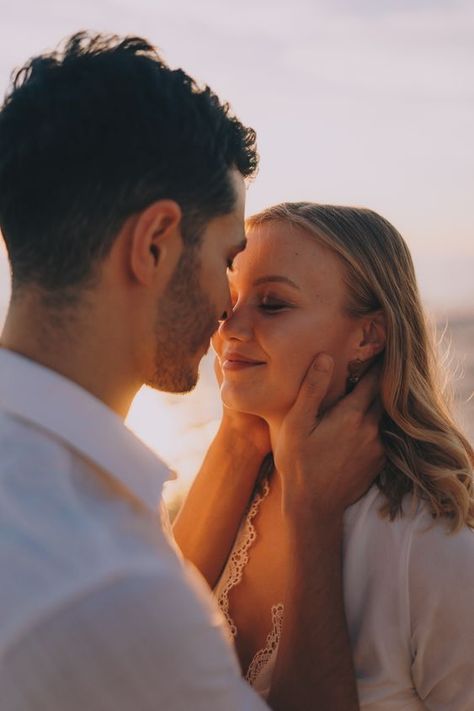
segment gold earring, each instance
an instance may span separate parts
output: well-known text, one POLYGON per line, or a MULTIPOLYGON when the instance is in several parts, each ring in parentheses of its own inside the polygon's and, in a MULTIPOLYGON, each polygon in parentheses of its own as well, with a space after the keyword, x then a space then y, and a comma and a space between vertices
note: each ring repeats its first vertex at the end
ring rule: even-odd
POLYGON ((346 386, 346 394, 350 393, 354 388, 360 380, 362 373, 364 362, 358 358, 348 363, 348 369, 349 375, 347 379, 346 386))

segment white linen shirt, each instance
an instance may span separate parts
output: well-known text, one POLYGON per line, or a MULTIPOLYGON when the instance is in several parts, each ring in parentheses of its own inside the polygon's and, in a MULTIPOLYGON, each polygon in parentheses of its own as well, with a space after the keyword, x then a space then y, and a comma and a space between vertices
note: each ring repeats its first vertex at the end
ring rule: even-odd
POLYGON ((381 516, 380 510, 386 499, 374 485, 366 496, 347 510, 345 517, 344 586, 347 621, 353 647, 361 711, 474 711, 474 532, 466 527, 455 533, 449 533, 445 522, 433 520, 426 503, 407 496, 404 505, 404 516, 393 521, 381 516))
MULTIPOLYGON (((448 533, 446 525, 440 521, 434 522, 426 504, 406 497, 403 517, 390 521, 379 513, 386 499, 375 484, 368 493, 346 511, 344 519, 344 549, 343 572, 346 619, 351 640, 361 711, 474 711, 474 532, 466 527, 457 533, 448 533)), ((260 671, 253 686, 265 698, 269 691, 278 648, 275 644, 272 655, 260 671)))
POLYGON ((201 711, 260 711, 267 707, 241 677, 234 652, 225 639, 222 618, 199 575, 178 558, 156 515, 163 484, 171 473, 157 457, 130 432, 119 417, 85 390, 54 372, 5 349, 0 350, 0 711, 201 711))

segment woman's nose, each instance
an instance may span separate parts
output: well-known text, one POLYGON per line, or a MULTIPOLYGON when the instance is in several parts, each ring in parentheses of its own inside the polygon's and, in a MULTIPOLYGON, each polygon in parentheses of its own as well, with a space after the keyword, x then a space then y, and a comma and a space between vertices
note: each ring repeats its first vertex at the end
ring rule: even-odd
POLYGON ((251 321, 245 308, 237 306, 234 307, 221 322, 218 329, 218 335, 222 338, 228 340, 234 339, 239 340, 249 340, 253 334, 253 329, 251 321))

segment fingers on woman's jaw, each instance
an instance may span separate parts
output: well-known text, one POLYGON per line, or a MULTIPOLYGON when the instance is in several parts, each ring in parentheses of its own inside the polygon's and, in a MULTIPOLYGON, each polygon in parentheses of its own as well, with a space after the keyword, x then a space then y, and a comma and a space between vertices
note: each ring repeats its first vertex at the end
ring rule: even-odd
POLYGON ((334 359, 327 353, 322 352, 317 354, 312 363, 312 367, 313 371, 319 372, 326 373, 330 376, 332 375, 334 368, 334 359))

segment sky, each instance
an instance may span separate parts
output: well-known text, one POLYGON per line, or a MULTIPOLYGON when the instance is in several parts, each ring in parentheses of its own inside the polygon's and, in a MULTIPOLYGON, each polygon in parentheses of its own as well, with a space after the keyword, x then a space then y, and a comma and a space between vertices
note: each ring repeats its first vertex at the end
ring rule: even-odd
MULTIPOLYGON (((257 130, 261 163, 259 176, 248 190, 248 213, 277 201, 302 199, 369 206, 385 215, 402 232, 413 252, 423 295, 431 308, 446 311, 469 309, 474 302, 474 212, 471 208, 474 189, 474 3, 470 0, 285 0, 238 0, 201 0, 198 4, 182 0, 102 0, 19 2, 0 0, 0 94, 6 90, 11 69, 22 64, 32 54, 53 48, 60 39, 79 29, 143 35, 159 47, 169 64, 182 66, 200 81, 209 83, 222 98, 228 99, 239 117, 257 130)), ((1 270, 0 309, 8 297, 8 281, 1 270)))
MULTIPOLYGON (((474 311, 474 138, 474 3, 470 0, 243 0, 168 1, 156 0, 48 0, 15 2, 0 0, 0 95, 7 90, 11 70, 36 53, 54 48, 62 38, 80 29, 142 35, 157 46, 171 66, 180 66, 228 100, 241 121, 256 128, 261 159, 259 176, 248 188, 247 214, 282 200, 312 200, 316 202, 363 205, 379 211, 401 231, 413 253, 424 302, 435 315, 474 311)), ((200 450, 215 428, 219 407, 207 361, 199 390, 186 398, 163 396, 144 390, 138 397, 128 421, 141 435, 187 471, 195 467, 198 455, 180 460, 184 440, 188 451, 200 450)), ((9 279, 5 255, 0 248, 0 323, 8 303, 9 279)))

